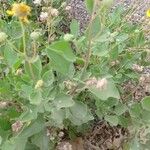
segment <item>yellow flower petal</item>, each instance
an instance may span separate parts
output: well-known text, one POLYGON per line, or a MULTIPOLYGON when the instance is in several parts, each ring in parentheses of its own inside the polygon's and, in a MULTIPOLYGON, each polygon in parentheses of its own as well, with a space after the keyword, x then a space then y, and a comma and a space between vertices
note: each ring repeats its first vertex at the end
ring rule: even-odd
POLYGON ((148 9, 146 13, 147 17, 150 17, 150 9, 149 10, 148 9))
POLYGON ((29 23, 29 21, 27 17, 27 16, 23 17, 19 17, 20 21, 24 23, 29 23))
POLYGON ((25 23, 29 23, 27 16, 30 15, 31 9, 29 6, 24 3, 15 3, 12 5, 12 9, 7 11, 8 16, 9 15, 18 17, 20 20, 21 21, 25 23))
POLYGON ((9 16, 13 16, 14 15, 14 11, 10 10, 7 10, 6 12, 9 16))

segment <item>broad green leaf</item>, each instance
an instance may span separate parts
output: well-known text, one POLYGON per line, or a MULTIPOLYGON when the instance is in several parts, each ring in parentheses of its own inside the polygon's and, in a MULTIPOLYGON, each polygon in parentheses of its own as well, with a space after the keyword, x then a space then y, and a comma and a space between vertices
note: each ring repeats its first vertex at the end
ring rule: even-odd
POLYGON ((52 111, 51 116, 51 117, 57 125, 61 125, 63 122, 63 121, 66 117, 65 111, 62 109, 58 110, 56 110, 52 111))
POLYGON ((18 58, 17 53, 12 49, 13 48, 9 46, 5 46, 4 53, 4 57, 6 60, 9 66, 11 67, 17 62, 18 58))
POLYGON ((138 118, 140 118, 142 113, 142 108, 140 103, 136 103, 134 104, 133 104, 129 110, 131 117, 138 118))
POLYGON ((37 117, 38 110, 36 106, 31 106, 27 105, 29 106, 26 108, 27 110, 21 114, 20 118, 19 116, 19 120, 23 121, 21 122, 26 122, 36 119, 37 117))
MULTIPOLYGON (((22 37, 22 31, 21 27, 20 22, 16 21, 11 21, 10 23, 9 21, 9 25, 7 22, 7 31, 9 35, 11 38, 12 39, 16 39, 14 40, 19 39, 22 37)), ((17 40, 16 44, 18 42, 19 43, 17 40)))
POLYGON ((63 41, 59 41, 52 43, 47 49, 48 55, 48 57, 51 52, 52 51, 53 51, 60 55, 65 59, 70 62, 74 62, 76 59, 75 54, 74 56, 73 51, 69 43, 70 42, 65 41, 61 40, 63 41))
POLYGON ((46 134, 46 130, 44 130, 39 133, 33 136, 31 140, 33 144, 35 144, 38 148, 39 146, 40 150, 48 150, 49 148, 49 138, 46 134))
POLYGON ((96 96, 100 99, 102 100, 106 100, 110 97, 112 97, 118 99, 120 98, 120 94, 119 94, 118 90, 113 82, 114 81, 108 80, 108 82, 106 88, 103 89, 99 89, 93 86, 94 87, 89 87, 89 90, 96 96))
POLYGON ((62 108, 70 107, 74 105, 74 101, 72 100, 72 96, 61 93, 54 99, 54 104, 58 110, 62 108))
POLYGON ((150 111, 150 96, 148 96, 144 98, 141 102, 143 109, 148 110, 146 111, 150 111))
POLYGON ((5 141, 5 142, 2 146, 2 150, 24 150, 25 149, 26 141, 27 143, 27 138, 23 137, 14 137, 9 140, 5 141))
POLYGON ((116 107, 115 105, 115 110, 114 110, 117 116, 118 114, 118 116, 121 115, 126 112, 128 108, 127 107, 125 104, 119 103, 116 107))
POLYGON ((129 34, 124 34, 126 33, 119 35, 116 37, 116 42, 120 43, 124 42, 129 38, 128 35, 129 34))
POLYGON ((112 125, 117 126, 119 121, 118 116, 114 115, 107 115, 106 117, 105 115, 105 120, 112 124, 112 125))
POLYGON ((68 119, 75 125, 80 125, 84 123, 88 123, 87 122, 94 119, 92 115, 89 111, 87 107, 88 106, 83 103, 78 101, 77 100, 74 106, 73 104, 73 106, 69 108, 68 113, 68 119))
POLYGON ((68 75, 69 71, 70 73, 71 68, 73 68, 73 66, 72 62, 70 62, 63 57, 61 53, 59 54, 58 52, 54 51, 51 49, 47 49, 47 53, 49 58, 50 58, 50 62, 53 68, 54 69, 59 72, 63 74, 64 75, 68 75))
POLYGON ((36 134, 40 132, 44 129, 45 125, 45 123, 43 119, 42 120, 42 116, 41 118, 39 117, 34 121, 30 124, 30 125, 25 128, 24 129, 19 135, 21 137, 27 138, 32 136, 32 135, 36 134))
POLYGON ((92 13, 93 11, 94 4, 94 0, 86 0, 85 3, 86 3, 86 7, 89 13, 92 13))
POLYGON ((46 87, 51 85, 54 81, 54 75, 52 71, 53 70, 49 70, 43 74, 42 78, 44 82, 44 84, 46 87))
POLYGON ((108 56, 109 50, 109 43, 107 42, 103 42, 105 43, 97 43, 95 47, 93 47, 93 55, 100 56, 104 57, 102 56, 108 56))
POLYGON ((8 118, 4 117, 0 117, 0 128, 6 131, 6 130, 10 130, 11 128, 11 124, 8 118))
POLYGON ((71 24, 70 25, 71 34, 75 36, 75 37, 79 36, 79 24, 77 20, 72 20, 71 24))
POLYGON ((92 37, 95 37, 97 34, 101 32, 101 25, 100 18, 97 16, 93 21, 91 27, 90 27, 88 32, 90 32, 89 35, 90 33, 92 37))
POLYGON ((21 97, 28 98, 29 98, 29 97, 33 91, 33 90, 32 86, 24 84, 21 86, 20 92, 21 90, 21 97))
POLYGON ((26 61, 24 65, 26 73, 33 79, 35 80, 39 80, 41 77, 42 66, 41 61, 38 55, 37 58, 34 62, 28 62, 26 61))
POLYGON ((42 101, 43 97, 42 99, 42 94, 40 90, 36 90, 38 91, 35 91, 32 93, 31 94, 29 97, 30 104, 39 105, 42 101))

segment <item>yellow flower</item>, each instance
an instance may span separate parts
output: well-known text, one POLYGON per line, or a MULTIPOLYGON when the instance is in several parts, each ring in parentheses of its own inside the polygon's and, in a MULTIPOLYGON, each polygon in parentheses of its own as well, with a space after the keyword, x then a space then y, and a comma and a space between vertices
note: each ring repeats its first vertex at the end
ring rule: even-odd
POLYGON ((150 17, 150 9, 149 10, 148 9, 146 13, 147 17, 150 17))
POLYGON ((12 9, 11 10, 7 10, 7 14, 11 16, 16 16, 17 17, 23 22, 27 23, 28 21, 28 20, 27 16, 30 15, 31 10, 30 6, 29 6, 24 3, 15 3, 12 5, 12 9))

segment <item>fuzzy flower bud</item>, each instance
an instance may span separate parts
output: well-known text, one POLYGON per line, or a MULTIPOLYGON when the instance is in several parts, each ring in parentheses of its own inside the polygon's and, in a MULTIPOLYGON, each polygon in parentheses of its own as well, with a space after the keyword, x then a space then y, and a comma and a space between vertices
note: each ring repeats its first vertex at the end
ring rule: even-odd
POLYGON ((86 86, 88 87, 96 85, 97 81, 98 80, 94 77, 92 78, 90 78, 90 79, 86 81, 86 86))
POLYGON ((44 84, 43 80, 38 80, 35 86, 35 89, 37 89, 41 88, 44 84))
POLYGON ((72 7, 70 6, 66 6, 65 10, 68 11, 70 11, 72 7))
POLYGON ((30 36, 32 40, 37 40, 41 35, 41 33, 36 31, 35 31, 31 33, 30 36))
POLYGON ((11 128, 12 126, 12 131, 16 133, 20 131, 23 125, 23 123, 21 121, 17 121, 13 124, 12 124, 11 128))
POLYGON ((65 137, 63 136, 65 135, 64 132, 60 131, 58 135, 59 138, 65 137))
POLYGON ((15 75, 16 75, 19 76, 17 75, 22 75, 23 72, 21 68, 19 68, 18 70, 17 68, 15 75))
POLYGON ((136 65, 138 64, 133 64, 132 69, 137 72, 142 72, 144 67, 142 66, 136 65))
POLYGON ((65 34, 64 36, 64 40, 67 41, 71 41, 72 40, 74 36, 71 34, 65 34))
POLYGON ((48 17, 48 13, 46 12, 41 12, 40 17, 40 21, 44 22, 47 21, 48 17))
POLYGON ((104 79, 99 79, 97 82, 96 88, 102 90, 106 89, 107 87, 108 82, 106 78, 102 78, 104 79))
POLYGON ((42 5, 41 4, 41 0, 34 0, 33 3, 38 6, 42 5))
POLYGON ((5 42, 8 36, 7 37, 6 33, 2 32, 0 32, 0 43, 5 42))
POLYGON ((53 8, 51 8, 51 14, 53 17, 57 17, 59 13, 57 9, 53 8))

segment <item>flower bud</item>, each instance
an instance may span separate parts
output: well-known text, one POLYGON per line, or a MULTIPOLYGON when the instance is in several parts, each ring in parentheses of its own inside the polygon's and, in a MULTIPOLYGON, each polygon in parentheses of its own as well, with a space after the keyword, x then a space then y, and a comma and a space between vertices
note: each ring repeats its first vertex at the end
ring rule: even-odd
POLYGON ((107 87, 108 82, 106 78, 102 78, 104 79, 99 79, 97 82, 96 88, 102 90, 106 89, 107 87))
POLYGON ((42 5, 41 4, 41 0, 34 0, 33 3, 38 6, 42 5))
POLYGON ((71 41, 72 40, 74 36, 71 34, 65 34, 64 36, 64 40, 67 41, 71 41))
POLYGON ((48 17, 48 13, 46 12, 41 12, 40 17, 40 21, 44 22, 47 21, 48 17))
POLYGON ((35 31, 31 33, 30 36, 32 40, 36 40, 40 37, 41 33, 36 31, 35 31))
POLYGON ((20 121, 16 121, 13 125, 12 123, 12 131, 16 133, 20 131, 23 125, 24 124, 20 121))
POLYGON ((67 11, 71 10, 71 6, 66 6, 65 10, 67 11))
POLYGON ((38 80, 35 86, 35 89, 37 89, 41 88, 44 84, 43 80, 38 80))
POLYGON ((17 69, 15 75, 18 75, 16 76, 21 75, 22 75, 23 72, 21 68, 19 69, 17 69))
POLYGON ((0 32, 0 43, 5 42, 7 38, 8 37, 6 33, 2 32, 0 32))
POLYGON ((59 13, 57 9, 53 8, 51 8, 51 14, 53 17, 57 17, 59 13))
POLYGON ((144 67, 142 66, 136 65, 138 64, 133 64, 132 69, 137 72, 142 72, 144 67))

